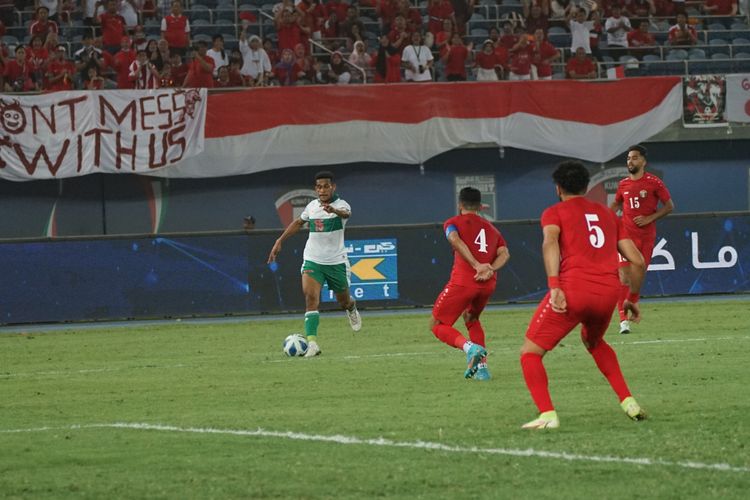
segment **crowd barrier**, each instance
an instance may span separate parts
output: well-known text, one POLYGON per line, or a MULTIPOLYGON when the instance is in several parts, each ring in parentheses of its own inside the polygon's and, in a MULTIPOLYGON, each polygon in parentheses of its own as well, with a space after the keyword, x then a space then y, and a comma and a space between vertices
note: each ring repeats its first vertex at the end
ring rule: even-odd
MULTIPOLYGON (((276 264, 266 265, 267 256, 280 231, 261 230, 247 233, 233 232, 39 240, 8 240, 0 242, 2 324, 269 313, 299 311, 304 308, 299 275, 305 236, 299 235, 286 242, 276 264)), ((750 292, 750 212, 674 215, 658 222, 657 246, 642 292, 644 296, 750 292)), ((429 306, 447 281, 453 259, 440 224, 347 228, 347 242, 352 268, 352 292, 364 308, 429 306)), ((514 221, 497 223, 507 241, 512 259, 500 274, 493 302, 537 301, 547 290, 541 255, 541 230, 537 221, 514 221)), ((329 291, 323 290, 324 308, 335 308, 329 291)))

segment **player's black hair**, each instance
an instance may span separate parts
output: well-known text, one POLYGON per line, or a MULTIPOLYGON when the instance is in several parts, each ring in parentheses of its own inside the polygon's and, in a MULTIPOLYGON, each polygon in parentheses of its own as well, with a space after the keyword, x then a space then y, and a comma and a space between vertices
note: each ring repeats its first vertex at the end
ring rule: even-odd
POLYGON ((648 154, 647 148, 641 145, 633 145, 628 148, 627 153, 632 152, 630 151, 635 151, 639 152, 642 157, 647 158, 648 154))
POLYGON ((559 164, 552 176, 554 181, 565 193, 573 195, 579 195, 584 194, 588 186, 590 178, 588 170, 580 161, 574 160, 568 160, 559 164))
POLYGON ((459 197, 459 201, 461 205, 465 208, 469 210, 479 210, 481 207, 481 193, 478 189, 471 187, 466 187, 460 190, 459 197))
POLYGON ((330 171, 321 171, 317 173, 316 174, 314 180, 316 181, 320 179, 329 179, 333 184, 334 182, 334 174, 330 171))

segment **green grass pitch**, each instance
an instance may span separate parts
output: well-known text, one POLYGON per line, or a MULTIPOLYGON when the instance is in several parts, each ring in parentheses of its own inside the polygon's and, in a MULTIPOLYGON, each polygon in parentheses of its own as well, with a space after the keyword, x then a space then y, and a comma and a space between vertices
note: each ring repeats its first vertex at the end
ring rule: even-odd
POLYGON ((644 320, 630 336, 618 335, 614 320, 607 338, 616 350, 630 387, 651 418, 644 422, 629 422, 574 331, 545 361, 562 428, 552 431, 522 431, 519 426, 537 415, 519 372, 518 350, 533 308, 500 308, 484 314, 492 380, 486 383, 463 380, 465 355, 440 343, 427 329, 429 314, 383 315, 363 313, 364 331, 352 334, 342 313, 322 314, 320 336, 323 355, 316 359, 284 358, 280 347, 285 335, 301 331, 302 319, 221 323, 171 322, 155 325, 0 335, 0 498, 177 498, 553 498, 748 498, 750 487, 750 300, 722 302, 643 302, 644 320))

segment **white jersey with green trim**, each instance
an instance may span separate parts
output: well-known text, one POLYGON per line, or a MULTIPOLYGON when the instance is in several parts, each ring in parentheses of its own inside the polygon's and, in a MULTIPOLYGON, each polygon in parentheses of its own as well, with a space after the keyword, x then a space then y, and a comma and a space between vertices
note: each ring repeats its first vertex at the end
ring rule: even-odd
MULTIPOLYGON (((348 263, 348 258, 344 243, 344 229, 347 219, 343 219, 334 213, 327 213, 317 198, 309 203, 299 217, 309 223, 309 234, 303 255, 304 260, 326 265, 348 263)), ((351 206, 337 195, 329 205, 338 210, 345 210, 351 213, 351 206)))

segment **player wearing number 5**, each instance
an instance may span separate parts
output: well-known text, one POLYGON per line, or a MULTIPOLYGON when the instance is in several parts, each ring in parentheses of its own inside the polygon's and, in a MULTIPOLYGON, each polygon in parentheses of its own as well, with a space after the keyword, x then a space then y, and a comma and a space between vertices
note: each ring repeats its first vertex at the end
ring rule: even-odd
POLYGON ((545 210, 542 215, 543 241, 542 250, 549 291, 539 305, 528 327, 520 358, 524 379, 540 414, 538 418, 524 425, 526 429, 556 428, 560 424, 550 398, 547 375, 542 360, 544 355, 551 350, 580 323, 582 341, 615 392, 625 413, 634 420, 641 420, 646 416, 631 394, 623 376, 615 353, 603 338, 608 326, 619 295, 618 264, 618 249, 632 264, 630 292, 624 306, 635 322, 639 321, 638 292, 645 270, 643 257, 627 235, 621 222, 609 208, 584 198, 589 182, 589 173, 579 161, 562 162, 553 175, 557 194, 561 201, 545 210))
POLYGON ((463 376, 479 380, 488 380, 490 376, 486 363, 485 334, 479 318, 495 288, 497 279, 496 272, 509 261, 509 253, 501 233, 488 221, 479 215, 481 208, 481 192, 468 186, 459 192, 459 215, 448 219, 444 224, 445 234, 454 251, 454 263, 449 281, 434 303, 430 327, 435 336, 441 341, 467 353, 467 368, 463 376), (453 325, 462 314, 470 339, 466 339, 453 325))
MULTIPOLYGON (((610 207, 616 211, 622 210, 622 220, 627 233, 636 245, 644 258, 647 269, 651 259, 656 237, 656 221, 673 211, 674 205, 669 192, 661 179, 645 171, 647 163, 647 151, 645 147, 638 145, 629 148, 627 158, 628 177, 620 181, 615 198, 610 207), (657 209, 659 202, 663 205, 657 209)), ((630 280, 630 269, 629 262, 621 257, 619 272, 620 280, 622 285, 618 302, 618 309, 620 320, 620 334, 630 333, 631 326, 622 305, 628 293, 630 280)))

